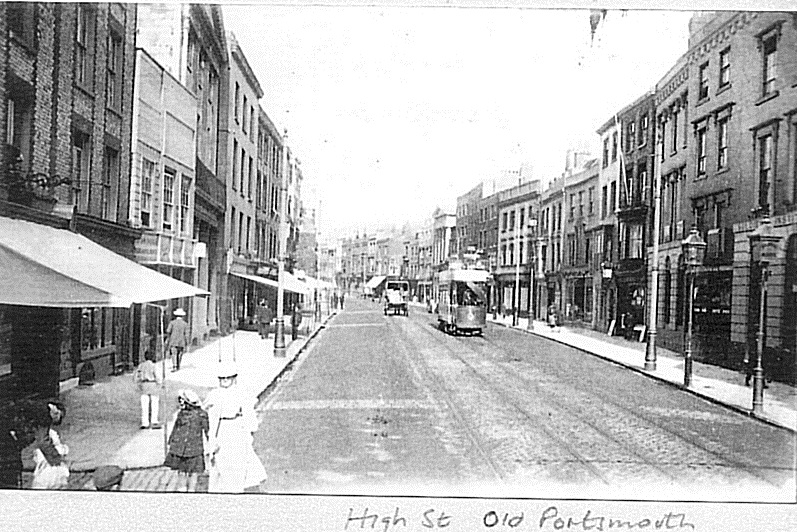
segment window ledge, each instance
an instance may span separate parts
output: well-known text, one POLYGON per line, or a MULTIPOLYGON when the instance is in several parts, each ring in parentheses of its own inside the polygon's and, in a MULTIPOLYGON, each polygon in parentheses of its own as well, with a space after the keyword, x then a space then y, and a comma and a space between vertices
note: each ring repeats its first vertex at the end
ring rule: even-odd
POLYGON ((731 88, 732 84, 730 82, 725 85, 720 86, 717 90, 715 94, 716 95, 718 95, 724 92, 725 92, 731 88))
POLYGON ((707 96, 702 99, 698 100, 695 105, 696 107, 700 107, 701 106, 707 102, 710 101, 710 97, 707 96))
POLYGON ((720 169, 717 170, 714 175, 717 176, 719 176, 728 173, 730 170, 730 166, 728 165, 727 164, 724 168, 720 169))
POLYGON ((93 99, 95 96, 94 92, 85 85, 75 80, 73 84, 75 88, 76 88, 82 92, 87 96, 93 99))
POLYGON ((775 90, 770 93, 765 95, 758 99, 755 103, 756 106, 759 106, 766 102, 775 98, 780 95, 779 94, 779 90, 775 90))

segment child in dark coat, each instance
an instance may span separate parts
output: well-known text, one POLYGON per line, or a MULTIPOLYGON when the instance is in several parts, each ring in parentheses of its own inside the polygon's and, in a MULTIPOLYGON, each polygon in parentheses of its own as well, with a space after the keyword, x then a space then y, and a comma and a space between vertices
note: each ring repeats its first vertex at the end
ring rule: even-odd
POLYGON ((208 437, 209 429, 209 421, 207 412, 202 409, 200 397, 192 390, 185 389, 178 392, 178 399, 180 406, 176 421, 168 442, 169 450, 164 465, 178 471, 177 491, 195 491, 198 474, 205 471, 204 444, 208 437))

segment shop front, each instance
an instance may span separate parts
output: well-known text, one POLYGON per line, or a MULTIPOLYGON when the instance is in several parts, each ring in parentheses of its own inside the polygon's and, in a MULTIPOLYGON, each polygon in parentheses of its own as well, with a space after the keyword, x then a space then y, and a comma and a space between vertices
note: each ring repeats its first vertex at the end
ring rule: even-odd
POLYGON ((77 378, 80 371, 90 365, 98 376, 112 373, 119 368, 130 367, 136 328, 130 325, 135 312, 146 307, 162 318, 170 300, 206 294, 206 292, 142 266, 76 233, 21 220, 0 217, 0 264, 4 273, 0 281, 0 377, 0 395, 10 398, 30 395, 57 396, 64 381, 77 378))

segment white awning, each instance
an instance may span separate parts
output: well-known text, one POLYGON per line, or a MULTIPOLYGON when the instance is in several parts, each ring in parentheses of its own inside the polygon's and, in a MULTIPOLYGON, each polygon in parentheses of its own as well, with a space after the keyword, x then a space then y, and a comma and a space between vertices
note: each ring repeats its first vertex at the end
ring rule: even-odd
MULTIPOLYGON (((307 284, 298 279, 290 273, 284 270, 284 283, 283 290, 303 295, 308 293, 311 289, 307 284)), ((260 276, 231 272, 231 274, 237 277, 249 280, 267 286, 277 289, 279 285, 277 281, 260 276)))
POLYGON ((237 277, 245 279, 264 285, 276 288, 278 287, 277 281, 260 276, 231 272, 231 274, 237 277))
POLYGON ((370 288, 373 289, 379 286, 386 278, 386 276, 374 276, 365 284, 366 288, 370 288))
POLYGON ((310 287, 291 273, 287 271, 283 271, 283 289, 299 294, 306 294, 311 291, 310 287))
POLYGON ((205 291, 157 272, 119 255, 79 234, 22 220, 0 217, 0 304, 49 307, 129 307, 133 304, 187 297, 210 295, 205 291))

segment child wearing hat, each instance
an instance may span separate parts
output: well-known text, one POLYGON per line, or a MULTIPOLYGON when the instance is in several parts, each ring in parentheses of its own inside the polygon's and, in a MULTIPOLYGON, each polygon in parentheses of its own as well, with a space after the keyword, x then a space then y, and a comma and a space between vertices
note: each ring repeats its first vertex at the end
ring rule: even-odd
POLYGON ((178 392, 178 400, 180 408, 171 434, 168 442, 169 450, 165 460, 164 465, 178 472, 177 491, 195 491, 198 474, 205 471, 204 450, 204 444, 208 437, 209 427, 208 413, 202 409, 200 398, 197 393, 189 389, 183 389, 178 392))

